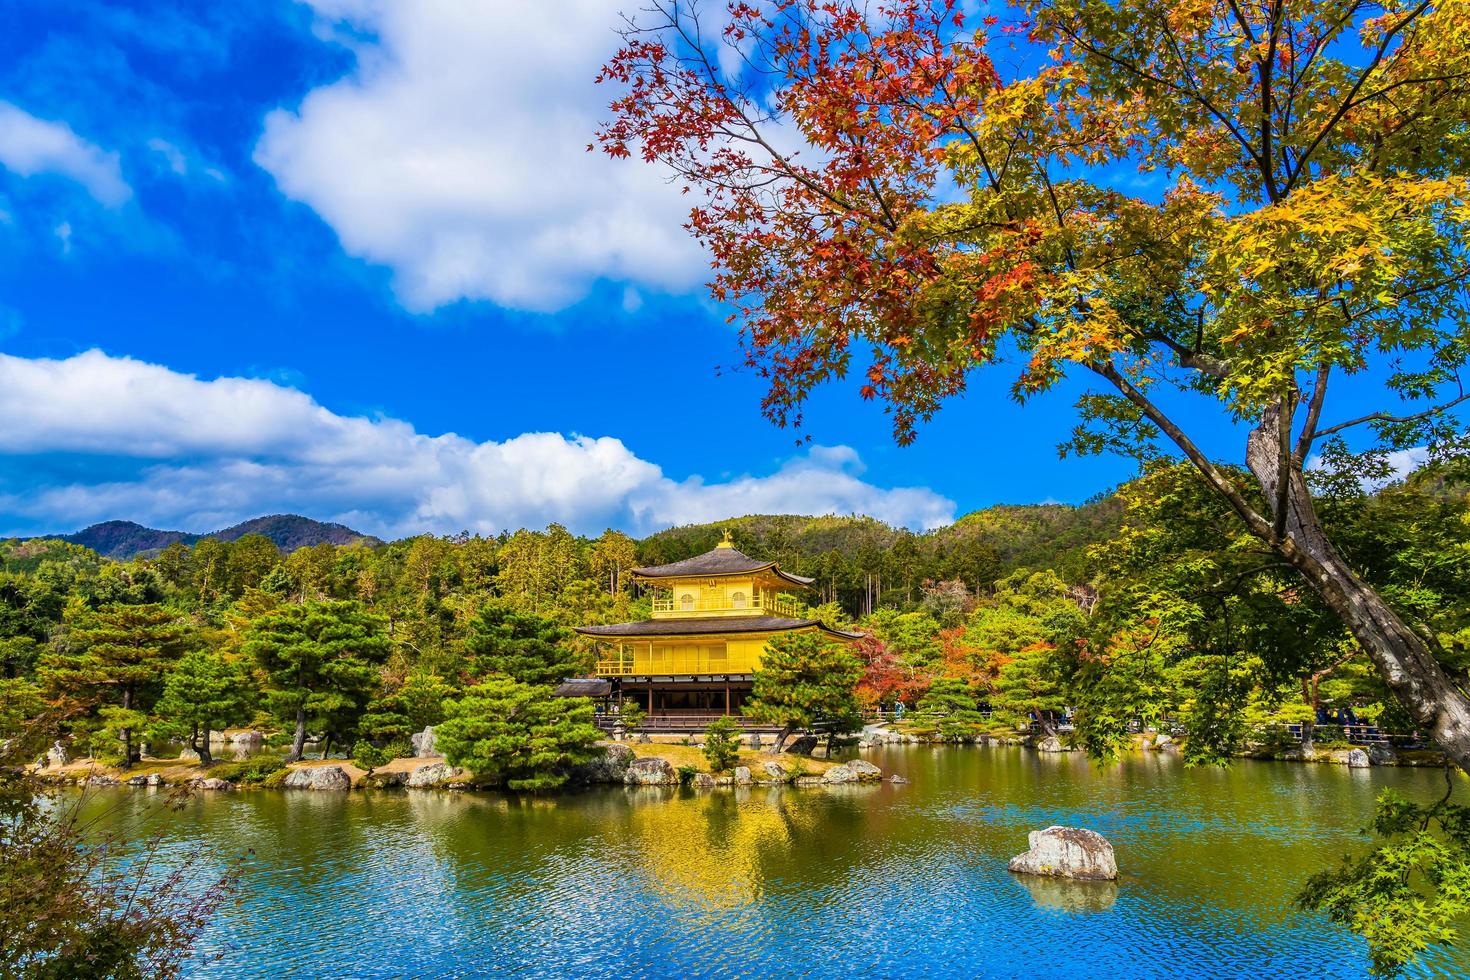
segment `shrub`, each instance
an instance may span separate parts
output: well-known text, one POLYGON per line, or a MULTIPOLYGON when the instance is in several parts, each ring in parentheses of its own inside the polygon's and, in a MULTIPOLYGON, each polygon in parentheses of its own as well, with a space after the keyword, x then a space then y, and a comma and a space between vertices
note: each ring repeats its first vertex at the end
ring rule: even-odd
POLYGON ((678 767, 677 773, 680 786, 689 786, 699 771, 697 767, 690 765, 683 765, 678 767))
POLYGON ((262 756, 234 763, 228 763, 216 766, 210 770, 209 775, 214 778, 220 778, 236 784, 260 784, 273 774, 284 769, 287 763, 279 757, 262 756))
POLYGON ((394 758, 386 749, 375 746, 370 742, 365 740, 359 740, 355 745, 352 753, 354 765, 370 774, 373 770, 386 764, 394 758))
POLYGON ((406 739, 395 739, 387 744, 383 750, 391 759, 404 758, 410 758, 414 756, 414 750, 410 741, 406 739))
POLYGON ((727 716, 717 720, 706 729, 703 752, 712 772, 719 772, 731 769, 738 762, 740 731, 739 725, 731 718, 727 716))

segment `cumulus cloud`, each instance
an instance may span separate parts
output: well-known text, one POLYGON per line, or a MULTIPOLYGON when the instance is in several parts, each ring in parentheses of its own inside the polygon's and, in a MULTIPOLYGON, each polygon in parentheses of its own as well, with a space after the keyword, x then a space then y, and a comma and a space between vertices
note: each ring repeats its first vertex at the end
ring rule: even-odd
POLYGON ((65 123, 40 119, 11 103, 0 100, 0 165, 25 177, 41 174, 55 174, 79 183, 99 202, 109 207, 119 207, 131 198, 133 191, 122 177, 117 154, 105 151, 80 137, 65 123))
POLYGON ((301 391, 261 379, 225 378, 206 380, 158 365, 92 350, 66 359, 28 359, 0 354, 0 453, 15 460, 70 461, 71 465, 5 465, 16 477, 0 480, 0 518, 12 532, 71 527, 119 517, 157 526, 206 530, 268 512, 296 511, 388 537, 465 529, 485 533, 557 521, 587 533, 612 525, 640 533, 671 525, 755 513, 862 513, 914 528, 931 528, 953 520, 954 503, 926 488, 882 488, 862 479, 862 462, 849 447, 816 447, 765 475, 745 475, 722 482, 669 479, 660 466, 633 453, 617 438, 530 432, 500 441, 477 442, 451 433, 430 437, 400 419, 338 416, 301 391), (80 480, 77 471, 109 475, 80 480))
POLYGON ((598 278, 675 290, 698 282, 705 264, 682 228, 686 206, 655 168, 621 164, 586 151, 609 95, 593 83, 598 69, 615 47, 618 5, 607 0, 566 0, 552 9, 531 3, 497 5, 493 11, 477 0, 423 0, 410 4, 365 0, 311 0, 325 34, 352 46, 358 59, 351 75, 309 92, 298 107, 268 114, 254 160, 273 175, 284 194, 311 207, 335 230, 346 252, 393 269, 396 293, 410 309, 427 310, 461 299, 484 300, 522 310, 553 311, 579 300, 598 278))

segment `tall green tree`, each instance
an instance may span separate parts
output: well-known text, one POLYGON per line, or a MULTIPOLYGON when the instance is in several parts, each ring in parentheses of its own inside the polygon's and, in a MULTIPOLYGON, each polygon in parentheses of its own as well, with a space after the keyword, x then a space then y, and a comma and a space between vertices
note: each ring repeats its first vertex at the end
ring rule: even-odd
POLYGON ((854 691, 864 672, 861 660, 844 645, 815 632, 783 634, 768 644, 754 678, 752 696, 745 704, 744 713, 752 719, 782 726, 782 730, 772 748, 773 754, 780 752, 791 735, 800 730, 823 729, 830 733, 852 731, 861 727, 861 713, 854 691))
POLYGON ((378 685, 378 666, 387 658, 390 648, 382 620, 351 601, 314 601, 285 606, 264 614, 248 627, 243 648, 266 674, 265 705, 278 720, 294 728, 289 759, 300 760, 310 721, 340 740, 345 740, 378 685))
POLYGON ((591 656, 573 649, 571 632, 551 621, 530 613, 520 612, 503 603, 483 607, 472 623, 464 646, 470 675, 479 679, 499 674, 529 685, 553 685, 566 678, 585 675, 591 667, 591 656))
POLYGON ((140 605, 109 605, 95 611, 76 606, 70 614, 64 649, 44 658, 40 669, 45 686, 53 696, 76 705, 101 719, 103 731, 114 736, 120 745, 122 762, 126 766, 139 761, 140 743, 137 736, 149 726, 150 713, 162 693, 165 677, 188 647, 186 629, 176 613, 158 604, 140 605))
POLYGON ((210 733, 248 720, 255 694, 253 680, 243 664, 233 662, 216 650, 190 652, 178 661, 168 676, 155 710, 158 718, 151 729, 158 734, 185 738, 204 766, 213 765, 210 747, 210 733))
POLYGON ((986 720, 979 709, 974 692, 963 679, 945 678, 935 681, 919 700, 916 713, 920 722, 933 727, 942 739, 953 741, 968 741, 983 733, 986 727, 986 720))
POLYGON ((448 706, 446 719, 435 730, 436 743, 451 764, 466 767, 479 776, 501 779, 509 789, 534 791, 558 788, 566 782, 568 768, 594 759, 601 733, 593 724, 594 712, 589 699, 556 697, 548 687, 522 683, 498 674, 467 690, 464 696, 448 706))

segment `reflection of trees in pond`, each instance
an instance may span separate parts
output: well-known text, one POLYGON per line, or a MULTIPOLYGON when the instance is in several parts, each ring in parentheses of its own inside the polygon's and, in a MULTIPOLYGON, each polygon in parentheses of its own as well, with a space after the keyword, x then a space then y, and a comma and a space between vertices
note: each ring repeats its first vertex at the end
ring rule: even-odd
POLYGON ((1081 914, 1110 911, 1117 900, 1117 884, 1112 881, 1083 881, 1047 876, 1019 874, 1012 876, 1026 888, 1037 906, 1072 913, 1081 914))

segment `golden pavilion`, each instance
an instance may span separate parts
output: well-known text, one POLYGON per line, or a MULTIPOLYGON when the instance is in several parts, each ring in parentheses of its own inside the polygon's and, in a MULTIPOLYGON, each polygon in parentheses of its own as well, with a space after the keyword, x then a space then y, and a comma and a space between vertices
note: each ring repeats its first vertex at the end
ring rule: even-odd
POLYGON ((576 628, 577 632, 598 642, 600 655, 596 673, 611 682, 613 699, 632 698, 645 708, 651 727, 679 727, 680 723, 696 723, 718 715, 740 715, 768 642, 785 633, 818 631, 847 642, 863 635, 831 628, 814 619, 801 618, 797 605, 782 593, 809 588, 814 580, 782 571, 775 562, 755 560, 734 548, 727 532, 723 541, 709 552, 667 565, 632 569, 633 579, 653 591, 652 618, 644 621, 576 628))

